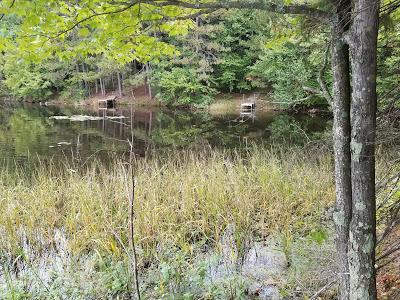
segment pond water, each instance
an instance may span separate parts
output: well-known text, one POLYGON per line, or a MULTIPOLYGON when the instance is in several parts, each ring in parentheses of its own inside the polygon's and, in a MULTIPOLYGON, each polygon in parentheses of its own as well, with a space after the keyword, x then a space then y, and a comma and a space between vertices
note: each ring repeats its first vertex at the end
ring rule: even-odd
POLYGON ((208 112, 195 112, 184 110, 175 110, 156 108, 137 108, 130 106, 123 106, 112 109, 102 109, 98 110, 86 107, 70 107, 42 106, 35 104, 20 104, 5 102, 0 105, 0 156, 1 164, 23 164, 33 159, 56 159, 62 157, 72 158, 77 157, 84 158, 95 157, 100 159, 110 154, 122 155, 130 149, 127 141, 133 139, 133 147, 137 155, 143 155, 149 149, 158 149, 175 147, 180 148, 190 147, 194 149, 199 146, 209 145, 213 147, 236 147, 247 143, 281 141, 293 143, 302 143, 316 135, 325 132, 330 126, 330 121, 322 118, 307 116, 295 116, 269 111, 256 111, 247 115, 237 112, 226 114, 212 114, 208 112), (58 116, 92 116, 92 118, 77 117, 73 120, 66 118, 59 119, 58 116))

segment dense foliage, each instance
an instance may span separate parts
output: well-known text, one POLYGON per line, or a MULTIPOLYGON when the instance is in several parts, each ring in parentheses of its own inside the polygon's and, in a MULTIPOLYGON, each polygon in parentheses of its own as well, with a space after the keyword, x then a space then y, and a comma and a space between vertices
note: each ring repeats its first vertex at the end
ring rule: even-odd
POLYGON ((197 19, 197 25, 188 35, 175 38, 170 43, 174 44, 181 54, 172 60, 165 59, 153 69, 153 82, 159 93, 159 98, 168 103, 185 104, 207 104, 212 100, 212 96, 218 92, 243 92, 251 89, 251 82, 247 77, 249 68, 256 60, 263 45, 263 41, 270 30, 264 26, 262 15, 256 12, 244 11, 236 11, 230 13, 214 14, 203 20, 197 19))
MULTIPOLYGON (((289 23, 282 19, 278 27, 271 27, 271 16, 257 11, 239 10, 233 11, 216 13, 175 26, 167 30, 161 26, 154 28, 150 27, 146 42, 142 41, 142 48, 132 47, 129 52, 126 43, 119 51, 119 58, 113 57, 115 49, 102 49, 85 52, 82 45, 90 39, 100 38, 98 32, 89 32, 90 26, 74 29, 65 41, 65 48, 69 43, 71 51, 56 52, 57 48, 52 51, 55 55, 51 55, 42 48, 40 60, 31 48, 28 55, 21 55, 21 51, 14 48, 24 40, 16 41, 11 48, 9 39, 7 49, 2 56, 3 93, 8 93, 20 99, 40 100, 60 96, 65 99, 79 99, 96 94, 104 94, 118 89, 117 78, 124 82, 121 87, 128 96, 130 91, 148 83, 154 95, 161 101, 169 105, 208 105, 217 93, 236 92, 242 93, 261 88, 271 92, 276 100, 287 103, 308 96, 302 86, 317 86, 316 80, 317 68, 321 52, 312 53, 318 60, 314 61, 309 56, 312 43, 299 42, 292 39, 282 39, 281 30, 289 23), (149 55, 146 46, 151 47, 152 58, 149 55), (296 88, 287 91, 288 84, 296 88), (291 68, 283 68, 289 64, 291 68), (154 47, 158 49, 155 54, 154 47)), ((7 38, 22 29, 18 16, 1 23, 3 35, 7 38)))
MULTIPOLYGON (((251 10, 236 10, 220 11, 205 15, 167 22, 159 18, 174 18, 185 11, 172 6, 159 11, 145 4, 139 11, 136 6, 117 14, 101 14, 92 19, 93 10, 98 15, 100 10, 108 13, 114 7, 103 2, 93 1, 93 8, 61 2, 60 8, 54 1, 43 1, 33 7, 27 2, 18 4, 12 12, 6 8, 13 2, 5 1, 2 6, 6 13, 0 25, 1 46, 2 52, 0 56, 1 94, 21 99, 38 101, 60 97, 66 100, 77 100, 92 96, 103 96, 112 92, 129 98, 138 88, 145 87, 148 96, 153 97, 168 105, 189 105, 202 106, 210 104, 218 93, 245 93, 259 90, 270 95, 271 100, 285 106, 297 104, 328 106, 317 80, 323 65, 327 65, 321 76, 330 88, 331 76, 329 69, 330 56, 327 50, 329 37, 325 27, 297 17, 269 15, 263 12, 251 10), (34 28, 41 33, 34 36, 27 36, 23 34, 34 28), (52 10, 42 18, 34 17, 47 8, 52 10), (73 21, 84 20, 87 16, 87 20, 75 26, 73 21), (65 13, 69 17, 61 18, 59 13, 65 13), (64 29, 59 33, 53 28, 64 29), (126 26, 128 17, 130 24, 126 26)), ((396 88, 399 84, 399 71, 392 67, 399 64, 399 17, 395 14, 383 20, 379 44, 379 93, 383 110, 396 104, 396 88)))
POLYGON ((378 91, 381 109, 388 112, 395 107, 400 108, 400 100, 399 96, 400 88, 400 13, 396 14, 393 14, 392 18, 386 18, 383 23, 379 40, 378 41, 378 91))

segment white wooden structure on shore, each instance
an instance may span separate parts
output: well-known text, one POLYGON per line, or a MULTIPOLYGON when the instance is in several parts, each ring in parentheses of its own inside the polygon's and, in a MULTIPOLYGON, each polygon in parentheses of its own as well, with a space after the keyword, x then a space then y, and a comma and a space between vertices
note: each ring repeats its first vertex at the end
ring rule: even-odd
POLYGON ((255 102, 243 102, 245 103, 241 103, 241 110, 243 111, 250 110, 254 110, 256 105, 255 106, 255 102))
POLYGON ((241 102, 240 107, 241 112, 250 112, 255 110, 256 106, 256 100, 258 96, 259 95, 255 94, 251 97, 249 97, 245 102, 244 96, 243 94, 243 98, 241 102))

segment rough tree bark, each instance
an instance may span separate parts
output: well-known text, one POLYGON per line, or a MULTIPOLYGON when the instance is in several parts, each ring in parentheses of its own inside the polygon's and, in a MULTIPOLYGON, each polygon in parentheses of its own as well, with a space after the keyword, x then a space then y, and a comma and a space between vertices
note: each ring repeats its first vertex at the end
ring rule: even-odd
POLYGON ((350 119, 350 100, 351 94, 350 81, 349 50, 348 45, 342 41, 343 34, 348 29, 349 20, 350 0, 343 0, 336 4, 336 17, 332 26, 332 60, 333 82, 333 106, 334 124, 333 128, 335 168, 336 202, 333 217, 336 230, 336 244, 338 267, 338 281, 339 285, 338 296, 338 300, 345 300, 349 299, 350 292, 349 277, 348 252, 349 228, 350 227, 352 198, 351 179, 351 164, 350 141, 351 130, 350 119))
POLYGON ((352 127, 351 140, 352 198, 352 217, 350 226, 349 243, 350 298, 362 300, 376 299, 375 256, 376 235, 375 178, 375 138, 377 98, 376 89, 377 54, 378 16, 378 0, 356 0, 354 4, 353 16, 353 23, 346 39, 350 46, 352 70, 352 81, 353 91, 352 95, 351 118, 352 127))

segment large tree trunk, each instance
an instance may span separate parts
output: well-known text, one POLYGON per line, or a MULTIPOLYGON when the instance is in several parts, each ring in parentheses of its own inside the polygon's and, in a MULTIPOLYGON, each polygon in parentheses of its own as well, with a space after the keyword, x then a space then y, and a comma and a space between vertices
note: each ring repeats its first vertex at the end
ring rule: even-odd
POLYGON ((358 299, 363 300, 376 299, 375 258, 376 231, 375 182, 375 145, 376 111, 377 100, 376 89, 377 54, 378 16, 378 0, 356 0, 354 8, 354 18, 349 38, 351 54, 353 91, 352 96, 352 113, 351 117, 352 129, 351 137, 352 171, 352 218, 350 226, 349 247, 350 295, 350 299, 358 299))
POLYGON ((351 131, 350 126, 350 100, 351 94, 350 81, 349 50, 348 45, 342 41, 343 33, 348 29, 350 4, 350 0, 345 0, 338 3, 337 10, 336 19, 332 27, 332 58, 333 80, 333 109, 334 121, 333 132, 335 165, 336 202, 334 216, 334 221, 336 229, 336 244, 338 268, 338 279, 339 287, 338 300, 348 300, 350 293, 348 257, 348 249, 349 231, 352 207, 351 166, 350 139, 351 131))

